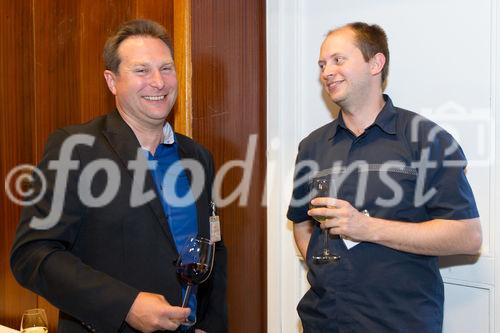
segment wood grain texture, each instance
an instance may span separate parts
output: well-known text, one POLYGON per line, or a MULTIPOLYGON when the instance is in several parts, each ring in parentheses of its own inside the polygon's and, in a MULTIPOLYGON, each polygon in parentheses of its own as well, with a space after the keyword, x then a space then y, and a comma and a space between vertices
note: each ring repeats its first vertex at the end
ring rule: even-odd
MULTIPOLYGON (((245 158, 250 134, 256 134, 258 141, 254 160, 248 202, 240 206, 237 201, 220 210, 224 240, 228 248, 229 263, 228 276, 229 332, 266 332, 266 210, 261 204, 266 166, 265 151, 266 142, 265 29, 265 1, 225 0, 192 1, 193 123, 193 137, 212 151, 218 168, 227 161, 245 158)), ((240 182, 242 175, 241 169, 234 169, 227 174, 222 185, 223 197, 229 195, 240 182)))
MULTIPOLYGON (((33 11, 32 0, 20 0, 16 1, 0 1, 0 99, 2 103, 0 114, 0 179, 4 180, 8 173, 17 165, 24 163, 34 163, 34 154, 35 128, 34 124, 35 114, 33 76, 34 59, 33 54, 33 11)), ((36 307, 37 303, 36 295, 20 287, 14 279, 10 270, 9 257, 15 231, 19 219, 20 207, 9 200, 4 189, 0 193, 0 324, 16 328, 20 326, 20 316, 23 310, 36 307)))
POLYGON ((192 81, 191 26, 191 0, 178 0, 174 2, 174 33, 173 37, 174 43, 176 70, 179 82, 179 91, 176 105, 177 107, 173 116, 176 131, 191 137, 192 135, 192 92, 191 85, 192 81))
POLYGON ((36 158, 37 162, 42 157, 44 144, 49 134, 57 128, 67 125, 80 122, 80 96, 79 92, 80 88, 78 79, 80 56, 79 48, 80 44, 79 34, 80 26, 78 1, 68 1, 38 0, 34 3, 34 58, 35 64, 34 71, 36 122, 36 158))
POLYGON ((80 27, 77 38, 79 39, 79 63, 75 64, 78 69, 73 78, 79 82, 80 105, 79 114, 79 122, 84 122, 94 118, 99 115, 104 114, 115 108, 114 96, 109 91, 105 82, 103 74, 104 70, 103 54, 103 46, 106 41, 116 30, 120 24, 134 16, 135 2, 131 0, 116 0, 112 1, 79 1, 79 14, 78 18, 80 27))

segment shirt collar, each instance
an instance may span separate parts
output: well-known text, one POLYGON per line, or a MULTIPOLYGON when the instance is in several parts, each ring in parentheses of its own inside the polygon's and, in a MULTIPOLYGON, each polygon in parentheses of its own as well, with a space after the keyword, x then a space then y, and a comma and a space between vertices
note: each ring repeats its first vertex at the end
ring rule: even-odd
MULTIPOLYGON (((162 130, 162 139, 160 143, 160 144, 164 144, 171 145, 175 143, 175 135, 173 130, 171 126, 168 122, 166 122, 162 130)), ((142 146, 140 147, 147 152, 149 152, 150 151, 146 148, 142 146)))
MULTIPOLYGON (((369 128, 377 126, 385 132, 389 134, 396 134, 396 111, 389 96, 383 93, 385 104, 382 109, 377 116, 373 124, 368 127, 369 128)), ((342 116, 342 112, 339 112, 338 118, 334 123, 331 139, 335 136, 337 132, 339 127, 348 130, 346 126, 342 116)))
POLYGON ((383 97, 385 101, 385 104, 381 111, 377 116, 374 122, 370 127, 377 125, 381 129, 388 134, 396 134, 396 111, 389 96, 384 93, 383 97))
POLYGON ((166 122, 163 128, 163 135, 162 142, 160 143, 167 144, 173 144, 175 141, 175 137, 174 132, 171 126, 168 122, 166 122))

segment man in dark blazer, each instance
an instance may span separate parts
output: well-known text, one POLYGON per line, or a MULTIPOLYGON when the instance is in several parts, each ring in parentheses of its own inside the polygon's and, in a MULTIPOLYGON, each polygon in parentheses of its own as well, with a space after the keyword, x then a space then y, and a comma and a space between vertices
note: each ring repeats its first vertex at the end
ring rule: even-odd
POLYGON ((211 277, 197 289, 197 321, 194 327, 188 329, 179 325, 190 313, 189 308, 181 308, 182 286, 176 275, 175 262, 178 256, 175 235, 170 225, 158 185, 151 170, 147 171, 147 154, 154 155, 161 145, 175 145, 179 162, 192 161, 204 167, 199 175, 189 167, 183 170, 193 188, 193 182, 202 181, 201 191, 194 196, 196 215, 194 226, 198 236, 210 238, 211 193, 214 171, 213 159, 206 149, 189 138, 172 132, 165 119, 174 105, 177 94, 177 82, 170 41, 163 27, 152 21, 134 20, 125 23, 106 44, 104 54, 106 66, 105 76, 109 89, 115 96, 117 110, 86 123, 58 130, 50 136, 39 168, 46 182, 37 181, 33 186, 34 195, 44 194, 36 204, 24 208, 11 255, 11 266, 15 277, 24 286, 43 296, 60 309, 58 332, 146 332, 174 330, 202 333, 227 332, 226 295, 226 251, 222 241, 216 243, 215 261, 211 277))

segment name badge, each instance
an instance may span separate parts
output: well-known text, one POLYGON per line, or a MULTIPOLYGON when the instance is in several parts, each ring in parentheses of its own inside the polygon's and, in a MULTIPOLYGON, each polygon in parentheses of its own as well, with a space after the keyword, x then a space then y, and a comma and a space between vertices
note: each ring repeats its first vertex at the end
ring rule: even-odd
POLYGON ((216 209, 215 204, 212 200, 210 204, 211 206, 211 216, 209 217, 210 233, 210 241, 213 243, 220 241, 221 241, 220 220, 218 215, 216 215, 216 209))
POLYGON ((210 239, 212 243, 214 243, 220 241, 221 239, 220 223, 219 216, 215 215, 209 217, 210 227, 210 239))

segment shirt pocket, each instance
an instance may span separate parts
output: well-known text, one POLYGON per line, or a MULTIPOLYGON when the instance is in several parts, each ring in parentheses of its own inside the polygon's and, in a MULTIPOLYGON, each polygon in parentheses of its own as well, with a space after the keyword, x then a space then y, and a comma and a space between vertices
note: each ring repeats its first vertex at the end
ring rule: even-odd
POLYGON ((415 215, 415 209, 419 209, 415 205, 415 193, 418 177, 418 169, 399 163, 385 163, 383 164, 370 164, 368 174, 366 200, 366 209, 370 212, 376 213, 371 215, 393 219, 401 219, 406 220, 415 215))

